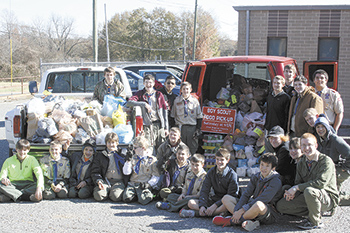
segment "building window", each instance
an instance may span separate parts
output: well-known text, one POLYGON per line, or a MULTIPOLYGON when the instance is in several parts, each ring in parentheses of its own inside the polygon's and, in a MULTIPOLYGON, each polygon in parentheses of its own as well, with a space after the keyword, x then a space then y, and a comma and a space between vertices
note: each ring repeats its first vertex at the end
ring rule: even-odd
POLYGON ((318 60, 325 61, 333 61, 338 60, 339 48, 339 38, 319 38, 318 49, 318 60))
POLYGON ((283 56, 286 57, 287 55, 287 38, 285 37, 281 38, 268 38, 268 50, 267 55, 279 56, 283 56))

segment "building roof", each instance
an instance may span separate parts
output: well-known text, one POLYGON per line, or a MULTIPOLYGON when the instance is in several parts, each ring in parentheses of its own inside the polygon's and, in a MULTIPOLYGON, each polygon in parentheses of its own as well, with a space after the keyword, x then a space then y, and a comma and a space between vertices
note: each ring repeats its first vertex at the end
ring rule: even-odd
POLYGON ((260 63, 277 62, 281 62, 294 61, 294 59, 293 58, 278 56, 267 56, 269 55, 262 56, 258 56, 251 55, 247 56, 236 56, 218 57, 210 58, 201 60, 201 62, 218 63, 260 63))
POLYGON ((273 10, 294 10, 298 11, 305 10, 350 10, 350 5, 270 5, 271 6, 267 5, 263 6, 233 6, 234 10, 239 11, 245 11, 249 10, 251 11, 266 10, 264 11, 273 10))

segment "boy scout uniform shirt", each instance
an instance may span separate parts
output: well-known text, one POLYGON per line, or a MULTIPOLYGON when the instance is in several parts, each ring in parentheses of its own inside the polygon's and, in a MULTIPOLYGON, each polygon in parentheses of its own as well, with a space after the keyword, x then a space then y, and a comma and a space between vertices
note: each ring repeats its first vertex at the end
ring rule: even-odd
POLYGON ((327 87, 326 87, 321 91, 316 91, 317 94, 323 99, 324 105, 324 111, 330 122, 330 124, 334 124, 335 119, 336 115, 341 113, 344 112, 344 107, 342 99, 339 93, 336 91, 327 87))
POLYGON ((187 173, 185 180, 185 183, 184 188, 182 192, 183 195, 186 195, 190 184, 193 177, 194 178, 196 176, 196 179, 194 184, 193 185, 193 189, 191 194, 189 195, 195 195, 199 196, 202 185, 205 179, 206 174, 207 174, 205 170, 203 169, 196 175, 192 172, 193 171, 187 173))
POLYGON ((81 170, 80 180, 77 181, 80 182, 84 180, 85 179, 85 175, 87 170, 91 164, 93 157, 93 156, 87 161, 90 161, 89 164, 88 164, 84 166, 83 165, 84 161, 85 162, 84 156, 83 154, 76 167, 75 173, 76 171, 77 177, 78 177, 81 167, 83 166, 82 171, 81 170))
POLYGON ((40 159, 41 167, 43 171, 44 176, 50 181, 52 182, 54 177, 53 165, 56 161, 57 162, 57 184, 61 184, 62 186, 66 185, 65 179, 69 179, 70 177, 70 166, 69 159, 65 157, 61 156, 59 160, 55 161, 55 160, 52 159, 50 155, 47 155, 40 159))
POLYGON ((134 155, 132 160, 132 164, 133 170, 130 180, 130 182, 134 183, 143 182, 148 182, 154 174, 154 176, 159 176, 159 174, 158 170, 156 166, 157 159, 153 156, 147 156, 142 160, 140 164, 139 173, 137 174, 135 170, 136 165, 139 160, 137 156, 138 155, 134 155))
POLYGON ((175 121, 176 125, 196 125, 197 123, 197 119, 199 119, 203 118, 203 117, 200 105, 197 99, 191 95, 187 100, 188 101, 187 106, 187 115, 185 112, 185 107, 184 100, 185 100, 182 95, 177 97, 176 96, 173 107, 171 111, 171 117, 175 118, 175 121))
POLYGON ((179 171, 179 174, 176 180, 174 185, 178 187, 182 187, 185 182, 185 179, 186 175, 188 172, 190 168, 190 164, 188 160, 187 160, 185 164, 181 167, 180 168, 178 164, 176 160, 176 170, 174 171, 179 171))
POLYGON ((120 168, 121 171, 118 172, 118 171, 115 161, 113 153, 108 153, 108 156, 110 160, 107 171, 106 176, 107 179, 111 180, 111 179, 119 181, 123 180, 122 171, 123 168, 120 168))
POLYGON ((44 191, 44 179, 42 170, 38 162, 35 157, 28 155, 21 163, 18 159, 16 155, 14 155, 8 158, 7 158, 3 164, 0 174, 0 180, 7 178, 12 182, 21 181, 33 181, 34 183, 33 173, 35 174, 37 181, 37 187, 40 187, 42 191, 43 189, 44 191))

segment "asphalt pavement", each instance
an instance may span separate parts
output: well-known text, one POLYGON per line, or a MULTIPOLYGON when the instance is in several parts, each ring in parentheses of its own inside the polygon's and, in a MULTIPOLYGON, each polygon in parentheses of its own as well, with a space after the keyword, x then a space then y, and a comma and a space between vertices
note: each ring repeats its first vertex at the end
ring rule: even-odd
MULTIPOLYGON (((99 203, 90 198, 85 200, 74 199, 43 201, 36 203, 21 202, 17 203, 0 203, 0 232, 92 232, 246 232, 238 226, 225 227, 221 227, 213 225, 210 218, 202 218, 184 219, 179 217, 178 213, 170 213, 166 211, 156 209, 153 202, 145 206, 135 203, 131 204, 119 203, 114 203, 110 201, 99 203)), ((324 217, 323 220, 325 227, 313 232, 350 232, 350 207, 338 207, 335 216, 331 217, 324 217)), ((16 105, 26 101, 22 99, 14 98, 10 100, 0 100, 0 168, 3 162, 8 156, 8 144, 5 137, 4 118, 5 113, 16 105)), ((263 225, 253 232, 300 232, 296 225, 300 218, 289 216, 282 216, 274 225, 263 225)), ((341 134, 350 135, 350 129, 346 128, 341 130, 341 134)), ((350 184, 347 180, 344 185, 346 190, 350 192, 350 184)))

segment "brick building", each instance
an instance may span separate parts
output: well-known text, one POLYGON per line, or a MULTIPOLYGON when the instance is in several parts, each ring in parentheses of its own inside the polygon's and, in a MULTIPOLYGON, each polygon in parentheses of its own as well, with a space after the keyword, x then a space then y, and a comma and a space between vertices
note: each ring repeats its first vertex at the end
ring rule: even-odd
POLYGON ((275 55, 292 57, 297 60, 300 73, 303 73, 303 61, 338 61, 338 90, 342 96, 344 102, 345 110, 343 123, 350 124, 350 17, 350 5, 310 5, 306 6, 232 6, 239 13, 238 24, 238 55, 275 55))

